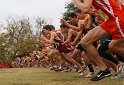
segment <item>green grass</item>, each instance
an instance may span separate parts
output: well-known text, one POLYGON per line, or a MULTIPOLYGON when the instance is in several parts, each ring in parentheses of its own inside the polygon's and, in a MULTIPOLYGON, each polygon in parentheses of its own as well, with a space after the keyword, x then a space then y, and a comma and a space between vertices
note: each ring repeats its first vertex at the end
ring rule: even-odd
POLYGON ((52 71, 47 68, 10 68, 8 69, 0 69, 0 85, 124 85, 124 75, 123 77, 118 79, 114 79, 114 80, 109 77, 107 78, 102 79, 102 80, 94 82, 90 81, 90 79, 88 78, 84 78, 84 76, 78 76, 78 72, 77 74, 74 69, 70 72, 58 72, 52 71))

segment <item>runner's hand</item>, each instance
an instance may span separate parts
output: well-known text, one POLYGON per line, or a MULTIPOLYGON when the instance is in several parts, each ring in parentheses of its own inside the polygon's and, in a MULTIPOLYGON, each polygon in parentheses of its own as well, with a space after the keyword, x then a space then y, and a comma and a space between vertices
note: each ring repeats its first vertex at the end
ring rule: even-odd
POLYGON ((84 29, 85 25, 83 24, 81 24, 80 27, 80 29, 84 29))
POLYGON ((60 23, 64 24, 65 25, 67 23, 66 20, 62 19, 60 19, 60 23))

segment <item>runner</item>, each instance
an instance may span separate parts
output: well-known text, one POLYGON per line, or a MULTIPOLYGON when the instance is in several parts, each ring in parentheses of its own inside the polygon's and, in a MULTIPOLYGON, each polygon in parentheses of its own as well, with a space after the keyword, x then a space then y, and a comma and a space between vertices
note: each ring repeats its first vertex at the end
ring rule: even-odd
POLYGON ((111 49, 116 53, 120 54, 120 55, 124 56, 124 48, 119 46, 119 44, 123 43, 124 41, 124 28, 123 24, 124 20, 124 11, 122 10, 118 0, 105 0, 107 1, 99 0, 84 0, 84 3, 83 3, 79 0, 74 0, 74 1, 78 8, 82 10, 82 12, 89 13, 91 13, 90 9, 93 4, 97 9, 101 9, 104 13, 106 13, 109 18, 109 19, 100 25, 90 31, 82 38, 81 43, 81 44, 85 49, 90 56, 95 56, 92 58, 96 59, 93 61, 99 66, 100 70, 100 71, 95 77, 90 80, 93 81, 97 81, 103 79, 105 77, 112 75, 112 73, 108 70, 106 66, 103 62, 99 55, 97 50, 93 45, 94 42, 100 39, 111 35, 113 38, 114 39, 110 42, 109 47, 109 49, 111 49))
POLYGON ((46 42, 48 42, 54 45, 55 48, 50 52, 48 56, 51 57, 49 56, 54 56, 54 55, 59 53, 64 60, 68 62, 69 62, 68 56, 67 58, 66 55, 67 54, 73 49, 67 44, 62 45, 64 39, 62 39, 59 37, 58 36, 56 32, 55 31, 51 31, 51 27, 48 25, 46 25, 46 27, 45 25, 43 29, 46 34, 50 34, 50 39, 46 39, 46 38, 42 36, 42 39, 46 42))

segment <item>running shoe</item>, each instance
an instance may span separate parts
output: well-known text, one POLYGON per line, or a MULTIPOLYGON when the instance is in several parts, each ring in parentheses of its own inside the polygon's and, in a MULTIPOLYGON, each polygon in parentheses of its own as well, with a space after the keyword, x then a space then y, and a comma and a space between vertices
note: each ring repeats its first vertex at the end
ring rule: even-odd
POLYGON ((78 73, 80 73, 86 70, 87 66, 88 65, 83 65, 81 70, 80 68, 78 71, 78 73))
POLYGON ((91 78, 94 74, 94 72, 90 72, 84 77, 89 78, 91 78))
POLYGON ((79 73, 79 76, 83 76, 86 72, 86 70, 84 71, 79 73))
POLYGON ((57 68, 56 68, 53 70, 57 72, 58 71, 63 71, 63 69, 57 68))
POLYGON ((111 79, 116 79, 122 77, 122 72, 121 71, 117 71, 114 76, 115 77, 111 77, 111 79))
POLYGON ((124 63, 120 62, 117 66, 117 71, 119 71, 124 72, 124 63))
POLYGON ((63 72, 68 72, 72 71, 72 68, 68 68, 68 69, 63 70, 63 72))
POLYGON ((106 70, 98 72, 98 73, 95 77, 90 80, 92 81, 98 81, 106 77, 108 77, 112 75, 112 74, 107 68, 106 70))
POLYGON ((86 72, 86 70, 87 66, 85 65, 84 65, 81 67, 83 68, 78 70, 79 76, 83 76, 86 72))
POLYGON ((120 62, 117 66, 117 71, 114 76, 114 77, 111 78, 114 79, 122 77, 124 70, 124 63, 120 62))
POLYGON ((54 70, 54 67, 52 66, 51 65, 50 70, 54 70))

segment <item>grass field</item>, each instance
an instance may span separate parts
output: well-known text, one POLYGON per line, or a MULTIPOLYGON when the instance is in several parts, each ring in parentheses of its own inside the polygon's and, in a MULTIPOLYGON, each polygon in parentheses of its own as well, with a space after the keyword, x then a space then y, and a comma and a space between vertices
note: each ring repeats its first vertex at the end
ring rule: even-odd
POLYGON ((87 78, 84 78, 84 76, 78 76, 78 72, 77 74, 74 69, 70 72, 58 72, 52 71, 47 68, 10 68, 6 69, 0 69, 0 85, 124 85, 124 75, 122 78, 118 79, 114 79, 114 80, 109 77, 107 78, 102 79, 104 80, 102 80, 94 82, 89 80, 91 79, 87 78))

